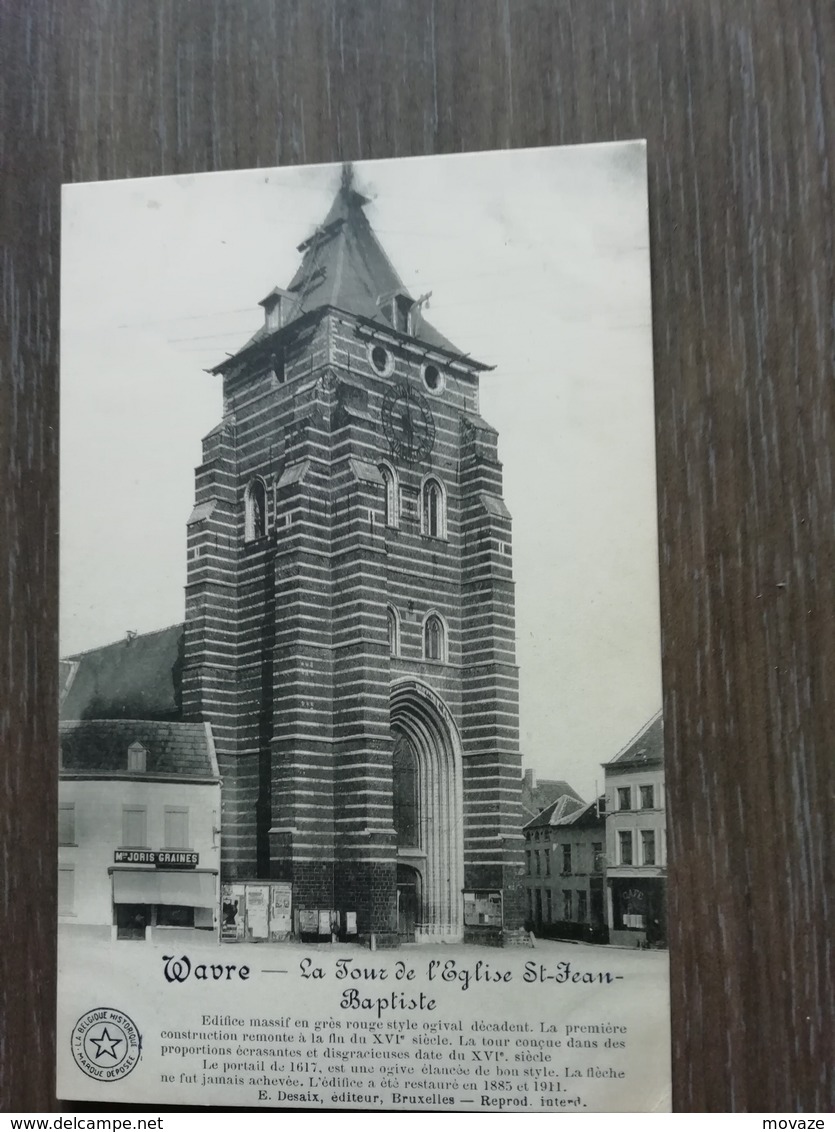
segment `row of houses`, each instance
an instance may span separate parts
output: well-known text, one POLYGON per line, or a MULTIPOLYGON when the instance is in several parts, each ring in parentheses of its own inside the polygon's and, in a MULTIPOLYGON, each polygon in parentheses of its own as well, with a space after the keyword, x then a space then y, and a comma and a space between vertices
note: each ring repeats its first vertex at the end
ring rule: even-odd
POLYGON ((527 771, 522 800, 529 813, 548 796, 551 800, 524 825, 527 926, 538 935, 640 946, 660 946, 666 941, 666 840, 662 720, 660 714, 648 722, 604 768, 604 793, 587 804, 563 781, 536 782, 532 771, 527 771))
MULTIPOLYGON (((229 939, 280 938, 305 929, 317 935, 320 924, 305 925, 293 911, 291 885, 220 885, 221 785, 210 725, 158 719, 62 721, 59 820, 59 914, 62 922, 123 939, 164 939, 180 933, 204 931, 229 939)), ((527 927, 539 935, 599 942, 656 946, 665 942, 666 853, 662 725, 660 715, 652 720, 604 767, 605 792, 588 803, 564 780, 540 780, 528 769, 522 783, 524 862, 527 927)))

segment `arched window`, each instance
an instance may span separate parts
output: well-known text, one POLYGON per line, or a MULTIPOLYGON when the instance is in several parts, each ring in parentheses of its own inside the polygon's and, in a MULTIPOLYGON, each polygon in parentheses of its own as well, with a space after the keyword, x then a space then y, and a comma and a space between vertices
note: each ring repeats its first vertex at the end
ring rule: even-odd
POLYGON ((390 464, 384 463, 379 466, 384 486, 385 526, 399 528, 399 485, 396 471, 390 464))
POLYGON ((441 525, 442 496, 437 483, 429 480, 424 487, 424 521, 425 533, 434 537, 439 537, 441 525))
POLYGON ((423 635, 424 655, 425 660, 446 661, 446 638, 445 627, 440 617, 433 612, 425 619, 423 635))
POLYGON ((418 775, 417 757, 409 739, 401 733, 394 732, 393 766, 393 819, 398 847, 420 847, 418 775))
POLYGON ((421 529, 423 534, 431 537, 446 538, 446 495, 442 483, 433 475, 424 480, 421 493, 421 529))
POLYGON ((437 480, 428 480, 423 485, 423 533, 432 535, 433 540, 440 538, 444 516, 444 498, 437 480))
POLYGON ((251 541, 265 536, 267 529, 267 500, 265 483, 260 479, 255 479, 248 485, 245 495, 245 541, 251 541))
POLYGON ((389 653, 390 657, 396 657, 400 655, 400 620, 397 611, 389 605, 386 610, 387 618, 389 653))

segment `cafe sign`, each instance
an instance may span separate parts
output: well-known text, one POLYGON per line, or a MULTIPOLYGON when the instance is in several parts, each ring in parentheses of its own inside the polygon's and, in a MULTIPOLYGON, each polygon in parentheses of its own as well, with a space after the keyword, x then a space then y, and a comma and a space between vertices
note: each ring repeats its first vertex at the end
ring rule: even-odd
POLYGON ((191 851, 168 850, 164 851, 122 849, 114 851, 114 864, 152 865, 157 868, 195 868, 199 862, 199 853, 191 851))

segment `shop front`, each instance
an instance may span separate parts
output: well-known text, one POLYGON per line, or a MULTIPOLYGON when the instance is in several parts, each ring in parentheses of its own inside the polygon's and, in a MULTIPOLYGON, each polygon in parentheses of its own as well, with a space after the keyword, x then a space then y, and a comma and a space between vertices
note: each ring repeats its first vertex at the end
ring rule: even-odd
POLYGON ((610 941, 614 943, 653 947, 665 946, 667 937, 666 922, 666 881, 664 877, 615 877, 610 879, 610 893, 613 928, 610 941))
POLYGON ((112 937, 119 940, 143 940, 171 934, 178 930, 182 932, 210 932, 217 936, 218 922, 218 874, 216 870, 192 868, 160 867, 156 865, 117 866, 111 867, 113 913, 112 937))

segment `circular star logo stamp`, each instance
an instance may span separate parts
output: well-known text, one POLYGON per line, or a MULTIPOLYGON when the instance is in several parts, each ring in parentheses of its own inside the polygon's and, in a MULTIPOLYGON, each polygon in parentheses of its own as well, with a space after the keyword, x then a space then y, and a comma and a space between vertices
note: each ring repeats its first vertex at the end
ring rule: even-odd
POLYGON ((71 1048, 74 1059, 80 1070, 93 1080, 108 1081, 121 1080, 133 1070, 141 1055, 141 1036, 134 1022, 123 1011, 103 1007, 87 1011, 75 1024, 71 1037, 71 1048))

